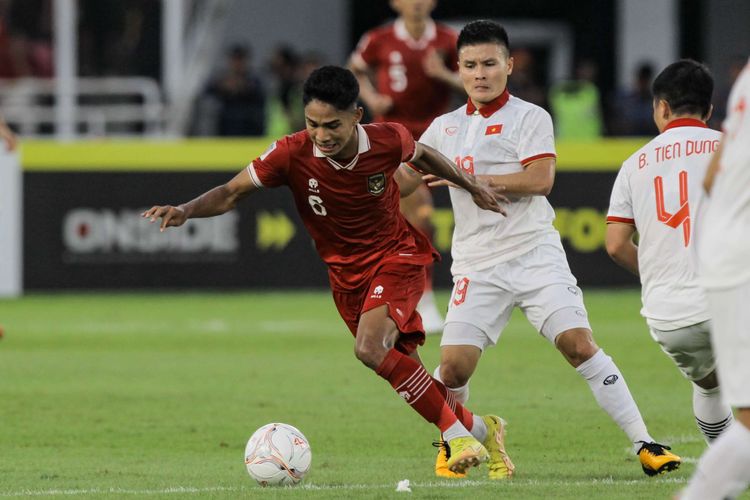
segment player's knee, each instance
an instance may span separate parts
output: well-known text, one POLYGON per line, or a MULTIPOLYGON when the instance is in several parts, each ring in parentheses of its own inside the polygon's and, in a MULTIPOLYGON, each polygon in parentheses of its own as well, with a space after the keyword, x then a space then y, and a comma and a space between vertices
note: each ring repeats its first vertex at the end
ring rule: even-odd
POLYGON ((470 376, 465 370, 462 370, 460 366, 449 362, 441 362, 440 369, 440 378, 447 387, 452 388, 460 388, 468 383, 470 376))
POLYGON ((558 349, 572 366, 576 367, 589 359, 597 353, 599 348, 596 344, 589 330, 580 328, 564 331, 556 338, 555 342, 558 349))
POLYGON ((376 369, 381 364, 387 353, 388 349, 384 342, 379 338, 366 332, 358 332, 355 344, 354 353, 357 358, 364 364, 372 369, 376 369))

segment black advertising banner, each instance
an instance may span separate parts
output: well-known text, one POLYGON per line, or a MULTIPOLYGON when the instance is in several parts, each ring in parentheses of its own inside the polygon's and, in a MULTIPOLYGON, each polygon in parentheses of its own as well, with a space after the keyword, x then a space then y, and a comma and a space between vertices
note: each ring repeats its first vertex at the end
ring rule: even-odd
MULTIPOLYGON (((260 190, 241 202, 236 210, 220 217, 190 220, 185 227, 160 233, 157 226, 142 219, 139 213, 155 204, 178 204, 228 180, 231 172, 28 172, 24 176, 24 285, 26 289, 147 288, 291 288, 327 286, 327 274, 297 214, 290 194, 286 189, 260 190)), ((637 280, 611 262, 604 250, 604 219, 615 172, 576 173, 559 171, 550 201, 557 212, 556 224, 562 235, 571 267, 582 286, 636 284, 637 280)), ((450 287, 450 242, 453 220, 447 189, 435 191, 436 209, 433 219, 436 246, 443 256, 435 271, 435 287, 450 287)))

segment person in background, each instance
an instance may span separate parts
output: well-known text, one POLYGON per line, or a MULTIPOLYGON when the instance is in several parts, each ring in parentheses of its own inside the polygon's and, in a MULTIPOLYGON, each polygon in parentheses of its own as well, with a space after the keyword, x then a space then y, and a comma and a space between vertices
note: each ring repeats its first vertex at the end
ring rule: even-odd
POLYGON ((591 140, 601 138, 603 131, 600 92, 595 83, 597 71, 596 64, 590 60, 582 60, 577 64, 575 72, 575 80, 558 83, 551 88, 549 99, 554 123, 555 135, 557 139, 566 140, 591 140))
POLYGON ((209 84, 206 93, 218 102, 217 134, 221 136, 263 136, 266 132, 266 94, 260 78, 251 70, 251 51, 247 46, 235 45, 226 50, 226 67, 222 73, 209 84))
POLYGON ((651 85, 653 78, 654 70, 651 63, 643 62, 636 69, 632 88, 618 92, 615 97, 610 115, 611 124, 609 128, 614 135, 631 136, 653 136, 658 132, 653 121, 653 111, 651 91, 651 85))
MULTIPOLYGON (((431 14, 437 4, 437 0, 390 0, 390 6, 400 15, 395 21, 369 31, 363 35, 350 60, 349 66, 357 77, 361 91, 361 98, 376 122, 389 121, 403 124, 415 138, 419 138, 434 118, 447 111, 454 91, 464 92, 456 73, 457 55, 455 49, 456 34, 452 29, 433 20, 431 14)), ((420 186, 413 194, 401 200, 401 210, 412 225, 429 235, 433 233, 431 221, 433 203, 430 191, 426 186, 420 186)), ((430 267, 425 293, 418 307, 428 333, 442 332, 443 319, 436 306, 432 289, 432 267, 430 267)))

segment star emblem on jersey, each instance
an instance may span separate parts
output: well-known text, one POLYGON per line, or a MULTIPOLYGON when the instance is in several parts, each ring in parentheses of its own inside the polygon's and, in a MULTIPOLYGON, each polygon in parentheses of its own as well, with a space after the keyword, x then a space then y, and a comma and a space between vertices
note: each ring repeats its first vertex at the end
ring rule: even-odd
POLYGON ((503 126, 502 124, 494 124, 496 125, 491 125, 487 126, 485 133, 485 135, 497 135, 501 134, 503 126))
POLYGON ((381 195, 385 191, 386 183, 385 173, 377 173, 379 174, 370 175, 367 180, 367 185, 369 193, 375 196, 381 195))

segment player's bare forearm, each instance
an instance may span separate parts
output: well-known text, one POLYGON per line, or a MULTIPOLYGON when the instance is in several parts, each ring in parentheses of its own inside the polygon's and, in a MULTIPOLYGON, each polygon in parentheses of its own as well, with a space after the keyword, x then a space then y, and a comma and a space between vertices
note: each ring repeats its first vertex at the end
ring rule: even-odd
POLYGON ((535 161, 525 167, 523 171, 511 174, 479 176, 486 179, 491 187, 498 192, 513 196, 532 196, 536 195, 545 196, 549 195, 554 184, 555 170, 555 161, 552 157, 535 161))
POLYGON ((154 222, 161 218, 160 228, 162 232, 168 227, 182 226, 189 218, 202 218, 220 215, 233 209, 239 200, 245 197, 257 188, 247 171, 243 170, 227 183, 216 187, 188 202, 175 207, 170 205, 155 206, 143 212, 142 216, 154 222))
POLYGON ((406 164, 401 164, 394 174, 394 178, 399 187, 400 198, 404 198, 407 197, 413 193, 423 181, 420 173, 415 170, 406 164))
POLYGON ((436 150, 429 146, 416 142, 417 148, 412 164, 423 173, 436 176, 464 189, 470 193, 474 201, 480 208, 497 212, 505 215, 505 211, 500 203, 510 203, 505 196, 490 189, 485 182, 465 173, 456 167, 454 163, 436 150))
POLYGON ((719 145, 717 149, 711 158, 710 162, 703 181, 703 187, 706 193, 710 194, 716 176, 719 170, 722 151, 723 140, 719 145))
POLYGON ((605 240, 606 251, 612 259, 616 263, 633 274, 639 277, 638 256, 638 248, 633 239, 636 231, 634 226, 624 223, 608 223, 606 231, 605 240))

